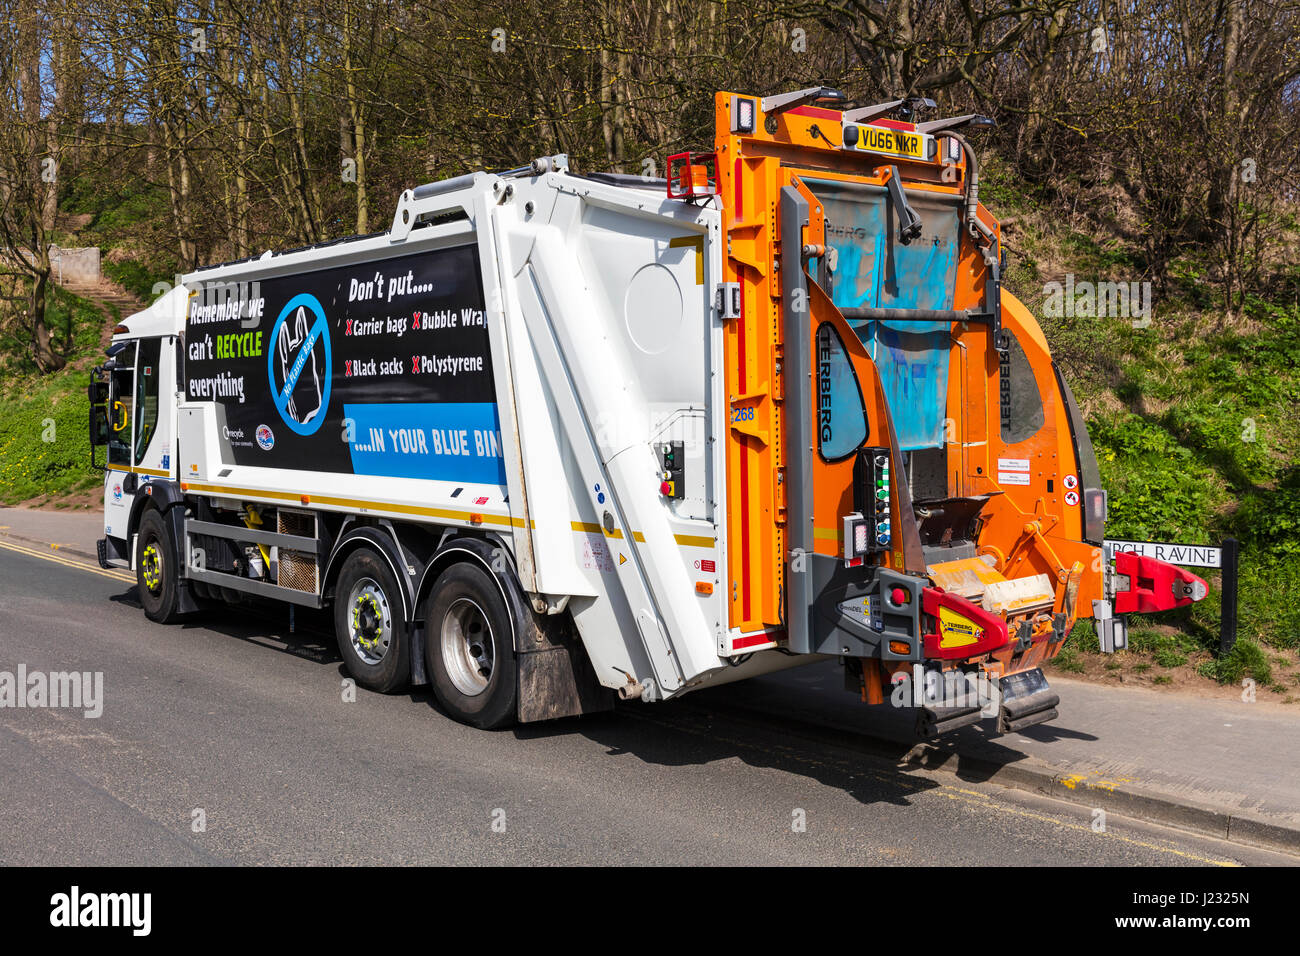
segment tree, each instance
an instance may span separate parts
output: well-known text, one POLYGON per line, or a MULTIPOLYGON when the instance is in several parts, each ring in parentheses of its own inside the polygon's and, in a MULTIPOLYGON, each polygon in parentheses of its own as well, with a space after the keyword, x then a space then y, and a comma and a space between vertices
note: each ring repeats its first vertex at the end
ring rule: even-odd
POLYGON ((35 364, 43 372, 55 371, 66 363, 47 321, 47 301, 51 271, 48 237, 54 225, 54 207, 59 171, 56 143, 59 116, 52 103, 47 110, 42 65, 50 51, 47 11, 43 7, 5 2, 5 15, 0 21, 0 33, 12 55, 0 61, 0 270, 27 287, 25 314, 21 323, 35 364))

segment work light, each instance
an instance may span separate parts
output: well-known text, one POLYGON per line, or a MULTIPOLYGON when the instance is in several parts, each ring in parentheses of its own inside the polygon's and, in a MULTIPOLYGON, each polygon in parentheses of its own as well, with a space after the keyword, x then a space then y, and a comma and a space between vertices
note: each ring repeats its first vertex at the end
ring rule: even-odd
POLYGON ((731 131, 737 133, 753 133, 755 129, 755 120, 756 104, 754 99, 736 96, 732 98, 732 118, 731 131))

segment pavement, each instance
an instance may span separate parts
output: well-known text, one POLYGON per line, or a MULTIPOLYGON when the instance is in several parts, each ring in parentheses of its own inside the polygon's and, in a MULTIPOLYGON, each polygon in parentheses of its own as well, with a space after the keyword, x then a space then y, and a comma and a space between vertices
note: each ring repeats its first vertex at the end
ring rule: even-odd
POLYGON ((52 510, 0 507, 0 539, 7 538, 39 547, 47 547, 53 550, 64 550, 96 560, 96 541, 103 536, 104 521, 101 509, 52 510))
POLYGON ((324 621, 287 633, 283 618, 233 610, 177 628, 149 625, 132 601, 129 575, 91 568, 102 521, 98 513, 0 509, 0 666, 94 666, 119 687, 100 721, 72 721, 55 711, 0 711, 0 734, 11 742, 0 776, 34 791, 0 810, 0 862, 129 862, 151 845, 168 861, 408 861, 431 837, 415 825, 421 813, 415 777, 439 792, 445 820, 471 825, 460 802, 506 801, 545 825, 521 856, 502 853, 504 842, 440 834, 438 847, 460 861, 573 862, 591 859, 594 839, 612 861, 979 862, 979 847, 1012 827, 1018 839, 996 862, 1292 862, 1300 850, 1300 717, 1284 706, 1051 679, 1061 698, 1059 719, 1006 737, 992 733, 991 720, 918 745, 909 711, 866 706, 844 690, 834 661, 699 692, 665 705, 623 704, 615 714, 484 735, 442 718, 421 691, 387 697, 360 692, 359 707, 337 710, 341 669, 324 621), (179 805, 178 781, 196 778, 242 834, 228 843, 192 838, 179 805), (758 805, 768 814, 788 805, 835 821, 817 840, 786 846, 789 808, 754 833, 740 822, 758 805), (42 832, 78 810, 116 822, 87 829, 69 854, 51 836, 46 852, 11 839, 18 830, 42 832), (350 833, 336 857, 309 835, 348 822, 383 836, 377 847, 350 833), (1094 841, 1098 808, 1111 815, 1110 841, 1094 841), (676 837, 664 816, 702 815, 676 837), (148 833, 148 841, 122 858, 120 839, 148 833), (256 822, 256 807, 272 815, 271 832, 256 822), (292 822, 303 812, 313 813, 314 826, 292 822), (893 813, 910 806, 911 823, 893 813), (633 788, 616 767, 636 776, 633 788))
POLYGON ((822 737, 857 736, 873 742, 876 753, 952 771, 958 775, 1032 790, 1093 807, 1136 814, 1146 819, 1239 841, 1300 852, 1300 711, 1279 704, 1225 700, 1136 688, 1112 687, 1052 676, 1049 682, 1061 699, 1058 719, 1009 735, 997 735, 993 719, 945 735, 933 743, 917 743, 911 712, 886 705, 869 707, 842 689, 842 675, 836 662, 823 662, 695 694, 686 700, 695 705, 781 716, 822 737))

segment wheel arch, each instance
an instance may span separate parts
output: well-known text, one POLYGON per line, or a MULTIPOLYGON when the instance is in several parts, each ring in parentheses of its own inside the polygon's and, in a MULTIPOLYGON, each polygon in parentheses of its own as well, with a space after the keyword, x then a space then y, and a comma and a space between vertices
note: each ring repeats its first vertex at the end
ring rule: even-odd
POLYGON ((184 497, 177 482, 168 480, 142 482, 138 485, 128 520, 126 540, 129 552, 132 548, 132 543, 147 510, 151 508, 158 511, 172 534, 178 555, 182 550, 184 509, 176 510, 175 505, 184 505, 184 497))
MULTIPOLYGON (((426 564, 416 591, 417 607, 422 606, 438 577, 448 568, 461 561, 471 561, 487 572, 497 586, 510 616, 512 647, 519 651, 519 633, 530 612, 513 566, 513 556, 503 544, 482 538, 469 536, 454 536, 444 542, 426 564), (505 560, 497 561, 497 556, 503 556, 505 560)), ((427 639, 427 622, 423 622, 427 639)))
POLYGON ((177 482, 168 480, 140 483, 128 520, 126 543, 129 567, 135 569, 135 540, 145 516, 151 511, 158 513, 165 529, 171 539, 176 560, 177 614, 188 614, 202 609, 185 574, 189 558, 185 551, 185 498, 177 482))
POLYGON ((342 535, 333 548, 321 578, 321 592, 322 598, 332 590, 347 557, 361 548, 366 547, 378 552, 389 567, 399 585, 404 616, 409 626, 416 621, 418 604, 412 582, 414 577, 400 546, 389 530, 381 526, 352 526, 342 535))

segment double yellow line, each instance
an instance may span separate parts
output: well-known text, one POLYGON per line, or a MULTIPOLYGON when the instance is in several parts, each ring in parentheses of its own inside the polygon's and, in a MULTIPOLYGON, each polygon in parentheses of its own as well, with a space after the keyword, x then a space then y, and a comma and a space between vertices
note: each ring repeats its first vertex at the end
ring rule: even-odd
POLYGON ((135 584, 135 577, 127 572, 115 569, 105 569, 49 551, 42 551, 18 545, 0 538, 0 548, 110 578, 117 581, 131 584, 135 584))

